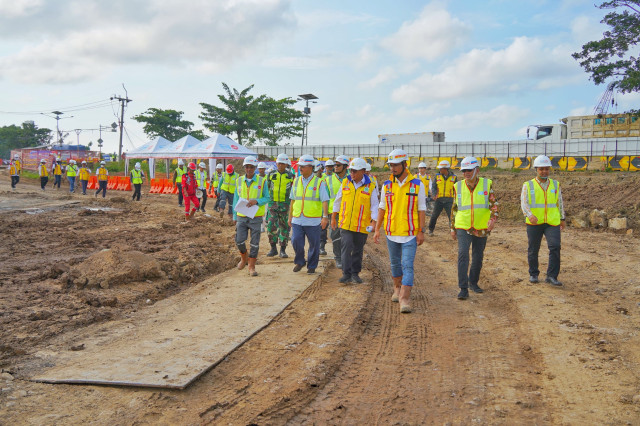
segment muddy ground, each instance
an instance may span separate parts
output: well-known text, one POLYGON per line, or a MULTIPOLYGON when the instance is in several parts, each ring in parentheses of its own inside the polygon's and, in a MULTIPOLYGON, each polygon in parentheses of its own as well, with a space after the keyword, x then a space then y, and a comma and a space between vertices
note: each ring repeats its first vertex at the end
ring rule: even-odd
MULTIPOLYGON (((456 245, 448 236, 445 221, 441 219, 434 235, 418 251, 412 315, 399 315, 398 305, 390 302, 391 284, 386 246, 366 243, 366 282, 362 285, 339 285, 339 272, 332 267, 269 325, 185 391, 33 383, 28 379, 45 367, 41 355, 53 350, 79 350, 68 342, 88 327, 146 311, 155 301, 169 297, 180 298, 182 290, 232 267, 237 260, 232 227, 216 216, 203 217, 186 226, 174 196, 147 195, 140 203, 132 203, 123 191, 110 191, 106 200, 59 191, 40 191, 34 182, 21 182, 18 192, 9 192, 8 176, 0 175, 0 367, 0 424, 254 424, 462 424, 638 424, 640 417, 640 312, 639 247, 640 173, 559 173, 569 219, 600 208, 609 217, 628 217, 631 231, 570 227, 563 233, 561 288, 527 282, 526 235, 518 209, 521 184, 533 173, 487 172, 493 178, 502 211, 499 225, 489 239, 480 284, 487 291, 460 302, 456 300, 456 245)), ((541 250, 541 271, 546 267, 547 250, 541 250)), ((263 237, 261 259, 268 248, 263 237)))

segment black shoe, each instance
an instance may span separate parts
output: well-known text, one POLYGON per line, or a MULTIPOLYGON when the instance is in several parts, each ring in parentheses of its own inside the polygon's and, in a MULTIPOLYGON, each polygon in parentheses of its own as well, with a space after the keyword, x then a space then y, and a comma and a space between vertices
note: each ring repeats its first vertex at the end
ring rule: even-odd
POLYGON ((206 213, 205 209, 203 207, 201 210, 202 213, 206 213))
POLYGON ((282 258, 287 258, 289 257, 287 253, 285 251, 286 247, 285 246, 281 246, 279 257, 282 258))
POLYGON ((467 288, 462 288, 459 293, 457 297, 460 300, 464 300, 468 299, 469 293, 467 288))
POLYGON ((319 251, 319 254, 322 255, 327 255, 327 253, 325 249, 321 247, 319 251))
POLYGON ((556 286, 562 286, 563 284, 556 279, 557 278, 547 277, 545 281, 550 284, 556 286))
POLYGON ((181 207, 184 207, 184 204, 180 204, 177 206, 181 207))
POLYGON ((315 272, 315 268, 308 268, 307 270, 307 274, 314 274, 315 272))
POLYGON ((352 274, 352 279, 355 283, 359 284, 363 283, 363 281, 359 276, 358 274, 354 274, 353 276, 352 274))
POLYGON ((273 244, 271 244, 271 249, 267 254, 266 256, 268 257, 272 257, 278 254, 277 248, 275 243, 273 244))
POLYGON ((529 278, 529 281, 532 283, 538 283, 539 281, 538 276, 531 275, 529 278))
POLYGON ((336 265, 336 268, 341 269, 342 269, 342 265, 341 260, 336 259, 335 261, 336 265))
POLYGON ((482 289, 476 284, 471 284, 470 288, 476 293, 483 293, 483 289, 482 289))
POLYGON ((302 269, 304 265, 302 265, 296 264, 293 269, 293 272, 298 272, 302 269))
POLYGON ((351 276, 347 275, 343 275, 339 280, 340 283, 347 283, 352 282, 352 280, 351 276))

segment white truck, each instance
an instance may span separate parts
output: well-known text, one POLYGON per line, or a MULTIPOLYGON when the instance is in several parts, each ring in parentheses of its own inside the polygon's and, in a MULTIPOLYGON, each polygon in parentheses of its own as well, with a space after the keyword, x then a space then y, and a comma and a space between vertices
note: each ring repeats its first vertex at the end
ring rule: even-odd
POLYGON ((589 140, 600 140, 611 141, 616 138, 636 138, 640 136, 640 120, 638 116, 626 113, 628 114, 604 114, 584 116, 573 116, 562 118, 558 124, 536 125, 532 125, 527 128, 527 139, 532 139, 541 142, 558 142, 562 141, 573 142, 579 142, 589 140))
POLYGON ((384 134, 378 135, 378 144, 392 144, 396 145, 401 144, 425 144, 445 142, 445 132, 421 132, 417 133, 384 134))

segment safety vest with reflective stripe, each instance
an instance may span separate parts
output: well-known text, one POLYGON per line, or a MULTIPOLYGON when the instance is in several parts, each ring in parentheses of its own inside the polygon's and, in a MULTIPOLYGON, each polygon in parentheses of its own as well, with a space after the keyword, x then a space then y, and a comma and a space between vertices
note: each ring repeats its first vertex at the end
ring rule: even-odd
POLYGON ((14 160, 15 165, 17 169, 17 173, 21 173, 22 168, 21 163, 21 161, 19 160, 14 160))
POLYGON ((108 179, 108 172, 106 168, 105 167, 101 167, 97 169, 98 180, 101 181, 107 181, 108 179))
MULTIPOLYGON (((254 175, 253 181, 247 186, 246 182, 247 182, 246 176, 240 177, 237 182, 240 187, 239 193, 240 197, 249 200, 256 200, 261 197, 261 196, 266 180, 265 178, 258 175, 254 175)), ((260 217, 264 216, 265 212, 266 204, 259 207, 255 217, 260 217)), ((245 215, 237 213, 238 216, 244 217, 245 215)))
POLYGON ((292 188, 295 188, 294 195, 291 199, 293 203, 293 216, 298 217, 302 216, 306 217, 317 218, 322 216, 322 204, 320 196, 321 179, 316 176, 312 177, 306 187, 303 187, 303 177, 299 175, 293 182, 292 188))
POLYGON ((212 176, 211 183, 212 181, 212 188, 213 188, 217 189, 219 180, 222 178, 222 174, 218 175, 217 170, 212 176))
MULTIPOLYGON (((546 223, 553 226, 558 226, 561 222, 561 215, 558 204, 559 183, 553 179, 549 179, 549 183, 546 192, 542 187, 536 178, 526 182, 525 185, 527 187, 529 204, 532 214, 536 216, 538 220, 537 224, 542 224, 546 223)), ((532 225, 532 224, 527 216, 526 223, 532 225)))
POLYGON ((384 218, 385 234, 393 236, 412 236, 421 231, 419 222, 418 205, 418 196, 420 187, 422 182, 409 173, 402 186, 399 185, 395 177, 392 176, 390 180, 385 181, 384 185, 386 210, 384 218))
POLYGON ((224 173, 222 180, 221 189, 228 192, 233 193, 235 193, 236 187, 236 182, 239 177, 239 176, 236 172, 232 173, 234 174, 224 173))
POLYGON ((141 184, 142 182, 142 172, 141 170, 137 170, 133 169, 131 173, 133 178, 132 179, 132 183, 135 184, 141 184))
POLYGON ((457 177, 449 173, 448 177, 445 177, 439 173, 435 175, 437 189, 438 193, 437 194, 438 198, 443 197, 454 197, 454 186, 456 182, 457 177))
POLYGON ((182 183, 182 180, 183 176, 186 172, 186 170, 182 169, 179 165, 176 169, 176 183, 182 183))
POLYGON ((430 186, 431 180, 430 175, 426 174, 428 175, 423 176, 419 174, 417 176, 421 181, 423 184, 425 188, 425 194, 428 195, 429 195, 430 186))
POLYGON ((10 175, 13 176, 17 176, 19 173, 18 168, 13 162, 11 163, 10 164, 10 175))
POLYGON ((346 178, 350 174, 346 173, 344 178, 340 179, 336 172, 331 175, 326 177, 326 181, 327 187, 329 194, 330 199, 329 201, 328 212, 330 215, 333 211, 333 205, 337 194, 340 188, 342 183, 346 178))
POLYGON ((62 171, 61 167, 59 163, 56 163, 54 166, 53 172, 54 176, 57 175, 62 175, 62 171))
POLYGON ((339 227, 346 230, 363 233, 367 233, 366 227, 371 223, 371 197, 376 187, 369 177, 365 175, 363 184, 356 189, 350 177, 344 179, 341 186, 342 193, 341 202, 339 227))
POLYGON ((40 176, 43 177, 47 177, 49 176, 48 171, 46 164, 41 164, 40 167, 40 176))
POLYGON ((68 165, 67 168, 67 176, 70 177, 75 177, 77 174, 77 166, 73 165, 68 165))
POLYGON ((79 171, 79 179, 82 180, 89 180, 90 172, 87 168, 83 167, 81 167, 79 171))
POLYGON ((291 185, 295 178, 291 172, 286 171, 283 173, 281 173, 277 171, 272 172, 268 177, 271 187, 271 197, 272 201, 277 202, 288 202, 288 195, 290 192, 291 185))
POLYGON ((196 170, 195 174, 198 185, 198 188, 202 189, 206 189, 207 175, 207 174, 206 170, 200 171, 201 170, 196 170))
POLYGON ((464 180, 456 182, 455 186, 458 210, 455 217, 455 228, 467 230, 472 228, 476 230, 482 230, 487 229, 491 214, 489 207, 489 195, 492 183, 491 179, 479 178, 478 182, 472 193, 464 180))

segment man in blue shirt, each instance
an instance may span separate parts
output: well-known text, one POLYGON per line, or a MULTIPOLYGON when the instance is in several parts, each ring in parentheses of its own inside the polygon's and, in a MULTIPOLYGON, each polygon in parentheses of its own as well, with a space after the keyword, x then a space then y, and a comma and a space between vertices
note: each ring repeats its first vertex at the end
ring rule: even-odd
POLYGON ((262 221, 266 210, 266 206, 270 199, 266 178, 255 174, 256 169, 258 162, 256 158, 252 156, 247 156, 243 163, 246 174, 237 179, 235 195, 233 199, 237 203, 240 201, 247 200, 247 207, 258 206, 258 210, 253 217, 237 212, 234 205, 233 214, 233 218, 236 224, 236 236, 235 241, 241 255, 241 259, 238 265, 238 269, 242 269, 248 264, 249 275, 254 277, 258 275, 255 269, 259 247, 262 221), (248 253, 245 245, 250 230, 251 234, 250 249, 248 253))

